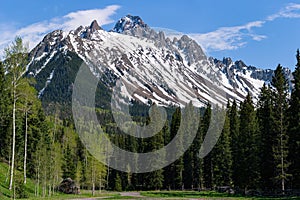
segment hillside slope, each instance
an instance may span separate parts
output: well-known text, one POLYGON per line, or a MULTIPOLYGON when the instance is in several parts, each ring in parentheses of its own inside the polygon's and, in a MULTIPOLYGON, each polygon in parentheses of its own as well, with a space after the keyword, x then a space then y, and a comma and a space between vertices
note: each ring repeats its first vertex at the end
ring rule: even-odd
MULTIPOLYGON (((213 58, 207 58, 202 49, 196 42, 185 35, 180 38, 171 39, 165 36, 163 32, 156 32, 143 22, 140 17, 128 15, 118 21, 114 28, 108 32, 104 30, 94 20, 89 27, 80 27, 67 33, 59 30, 48 34, 30 53, 31 62, 28 68, 28 75, 37 79, 36 87, 45 106, 55 103, 70 103, 73 84, 78 70, 82 64, 86 64, 94 75, 99 78, 101 91, 107 96, 97 95, 104 98, 99 105, 103 107, 109 107, 110 103, 111 91, 118 91, 123 101, 128 103, 135 101, 145 104, 153 104, 168 106, 173 105, 182 106, 191 101, 199 108, 209 102, 226 104, 228 98, 242 101, 248 92, 256 99, 263 83, 269 83, 273 74, 273 70, 264 70, 249 66, 240 61, 233 62, 230 58, 225 58, 221 61, 213 58), (114 87, 117 81, 120 81, 119 88, 114 87)), ((285 69, 287 78, 291 79, 291 73, 289 69, 285 69)))

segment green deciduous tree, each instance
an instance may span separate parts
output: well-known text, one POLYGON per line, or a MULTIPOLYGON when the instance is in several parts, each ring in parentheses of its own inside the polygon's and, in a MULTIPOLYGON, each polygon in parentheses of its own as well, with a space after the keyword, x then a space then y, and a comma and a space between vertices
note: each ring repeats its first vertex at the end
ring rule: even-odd
POLYGON ((21 38, 17 37, 10 47, 5 48, 5 60, 4 65, 7 72, 9 85, 11 93, 12 109, 12 149, 11 164, 10 183, 9 188, 11 191, 13 184, 14 171, 15 165, 16 143, 16 125, 17 103, 21 93, 20 87, 26 82, 22 75, 25 73, 28 61, 27 56, 28 58, 27 48, 25 47, 21 38))

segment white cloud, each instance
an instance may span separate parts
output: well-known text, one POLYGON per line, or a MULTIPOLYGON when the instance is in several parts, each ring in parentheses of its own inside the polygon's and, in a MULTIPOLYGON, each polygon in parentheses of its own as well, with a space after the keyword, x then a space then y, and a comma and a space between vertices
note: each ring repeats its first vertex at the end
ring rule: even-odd
POLYGON ((68 30, 70 30, 80 26, 81 25, 89 25, 93 19, 97 19, 99 25, 103 25, 108 24, 113 22, 113 20, 109 17, 112 15, 116 13, 116 11, 121 7, 117 5, 111 5, 113 6, 109 6, 104 9, 98 9, 73 12, 63 17, 67 20, 66 21, 63 26, 64 26, 63 29, 68 30))
MULTIPOLYGON (((256 41, 260 41, 266 38, 266 36, 253 33, 253 28, 257 28, 262 27, 265 21, 253 21, 255 22, 250 22, 244 25, 239 26, 227 27, 221 27, 214 31, 206 33, 190 33, 186 34, 199 43, 203 49, 207 52, 212 51, 229 50, 233 50, 242 47, 247 44, 246 39, 249 38, 256 41)), ((171 29, 161 28, 158 27, 154 29, 157 31, 163 31, 168 37, 172 38, 176 37, 180 37, 186 33, 179 32, 171 29)))
POLYGON ((300 4, 290 3, 282 9, 277 13, 274 14, 267 17, 267 21, 273 21, 278 18, 300 18, 300 4))
POLYGON ((40 42, 45 35, 46 34, 54 30, 60 29, 65 31, 69 31, 75 29, 81 25, 85 26, 89 25, 95 18, 97 20, 100 26, 112 23, 113 21, 110 17, 121 7, 117 5, 112 5, 101 9, 84 10, 80 11, 72 12, 62 17, 54 18, 53 19, 36 23, 30 25, 19 29, 13 28, 13 25, 1 25, 0 27, 4 27, 7 29, 0 30, 0 54, 2 53, 4 48, 12 41, 13 41, 16 36, 21 36, 25 42, 29 42, 29 48, 33 48, 38 42, 40 42))
MULTIPOLYGON (((238 49, 244 46, 251 40, 257 41, 261 41, 268 37, 265 35, 256 34, 253 29, 261 27, 268 22, 273 21, 279 18, 300 18, 300 4, 291 3, 284 7, 279 12, 269 16, 265 19, 246 23, 246 24, 238 26, 228 27, 222 27, 217 29, 217 30, 206 33, 188 33, 189 36, 194 39, 203 47, 206 52, 228 50, 233 50, 238 49)), ((178 32, 173 30, 160 28, 156 28, 156 30, 167 30, 166 34, 170 37, 179 37, 185 33, 178 32)))
MULTIPOLYGON (((39 22, 19 29, 11 28, 15 25, 0 24, 0 56, 4 49, 10 42, 14 40, 15 36, 21 36, 24 40, 29 42, 30 48, 34 47, 46 34, 54 30, 59 29, 67 31, 74 29, 82 25, 89 25, 92 20, 96 19, 100 26, 114 22, 110 17, 121 7, 117 5, 112 5, 101 9, 95 9, 72 12, 64 16, 45 21, 39 22)), ((206 33, 191 33, 187 34, 198 42, 207 52, 225 50, 234 50, 244 46, 251 40, 260 41, 268 37, 266 36, 255 33, 254 29, 259 28, 268 22, 273 21, 279 18, 300 18, 300 4, 290 3, 283 8, 278 12, 265 18, 264 20, 260 20, 247 23, 243 25, 230 27, 222 27, 217 29, 217 30, 206 33)), ((156 28, 154 29, 164 31, 170 37, 178 37, 184 34, 180 32, 168 29, 160 28, 156 28)))
POLYGON ((244 25, 231 27, 222 27, 214 31, 206 33, 200 34, 189 34, 192 38, 196 40, 205 50, 206 51, 232 50, 242 47, 247 44, 246 40, 250 38, 250 39, 254 40, 259 41, 267 37, 263 35, 254 34, 252 29, 260 27, 266 22, 262 21, 253 21, 255 22, 251 22, 244 25))

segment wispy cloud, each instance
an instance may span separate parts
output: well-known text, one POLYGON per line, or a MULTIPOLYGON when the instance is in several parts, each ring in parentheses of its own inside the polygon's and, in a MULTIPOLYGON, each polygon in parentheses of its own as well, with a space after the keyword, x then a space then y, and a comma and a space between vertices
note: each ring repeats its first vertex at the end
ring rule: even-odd
MULTIPOLYGON (((291 3, 284 7, 279 12, 272 15, 266 17, 266 19, 250 22, 240 26, 224 27, 218 28, 217 30, 206 33, 187 33, 190 37, 194 39, 203 47, 206 52, 228 50, 233 50, 238 49, 246 45, 250 41, 248 40, 260 41, 267 38, 267 36, 255 33, 255 28, 259 28, 271 21, 273 21, 279 18, 300 18, 300 4, 291 3)), ((177 32, 173 30, 166 29, 167 31, 167 35, 171 37, 177 37, 185 33, 177 32)), ((164 30, 158 28, 156 30, 164 30)))
MULTIPOLYGON (((121 7, 117 5, 111 5, 102 9, 84 10, 70 13, 64 16, 45 21, 35 23, 25 27, 19 28, 14 28, 17 26, 5 24, 0 24, 0 57, 3 49, 17 36, 23 37, 24 41, 29 42, 29 47, 32 48, 43 38, 45 34, 57 29, 61 29, 67 31, 74 29, 81 25, 89 25, 93 19, 97 19, 100 26, 114 22, 110 17, 121 7)), ((188 33, 188 35, 194 39, 208 52, 226 50, 233 50, 238 49, 246 45, 250 41, 259 41, 264 40, 268 36, 255 33, 255 29, 259 28, 271 21, 281 18, 300 18, 300 4, 291 3, 288 4, 278 12, 269 16, 264 19, 251 22, 238 26, 226 27, 217 28, 217 30, 206 33, 188 33)), ((156 28, 156 30, 162 30, 170 37, 178 37, 184 34, 183 33, 168 29, 156 28)))
POLYGON ((189 34, 191 37, 201 44, 202 47, 207 51, 211 51, 211 50, 215 51, 220 50, 233 50, 239 48, 243 46, 247 43, 246 40, 250 38, 250 39, 254 40, 259 41, 266 38, 266 36, 262 35, 256 34, 253 32, 253 28, 263 27, 261 26, 266 22, 262 21, 254 21, 256 22, 251 22, 244 25, 231 27, 222 27, 214 31, 202 34, 189 34))
POLYGON ((82 10, 83 11, 72 12, 64 16, 45 21, 40 22, 32 24, 28 26, 18 29, 13 27, 13 25, 0 25, 6 29, 0 30, 0 54, 6 46, 12 41, 13 41, 16 36, 21 36, 25 42, 29 42, 29 47, 31 48, 35 46, 46 34, 54 30, 60 29, 65 31, 69 31, 78 27, 81 25, 88 25, 95 19, 97 20, 100 26, 112 23, 113 21, 110 17, 121 7, 117 5, 112 5, 106 7, 102 9, 82 10))
POLYGON ((266 20, 268 21, 272 21, 278 18, 300 18, 300 4, 290 3, 285 7, 279 11, 279 12, 272 15, 268 16, 266 20))

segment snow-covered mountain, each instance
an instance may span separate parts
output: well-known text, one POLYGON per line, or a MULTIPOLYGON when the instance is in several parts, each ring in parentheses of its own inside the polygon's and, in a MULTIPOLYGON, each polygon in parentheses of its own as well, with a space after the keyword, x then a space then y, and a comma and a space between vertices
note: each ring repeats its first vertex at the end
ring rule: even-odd
MULTIPOLYGON (((221 102, 226 103, 228 99, 236 99, 241 102, 249 91, 256 99, 263 84, 270 81, 274 70, 264 70, 245 65, 242 61, 233 62, 230 58, 224 58, 222 61, 206 56, 198 43, 185 35, 179 38, 170 39, 162 32, 157 32, 152 29, 138 16, 128 15, 118 21, 112 31, 105 31, 94 20, 89 27, 79 27, 69 33, 58 30, 48 34, 30 53, 31 62, 28 69, 28 74, 36 78, 37 82, 36 87, 42 100, 48 98, 48 103, 56 101, 54 93, 70 94, 72 90, 72 82, 82 61, 89 66, 92 73, 100 79, 107 91, 111 91, 116 81, 121 79, 122 85, 120 93, 123 99, 139 101, 145 104, 155 103, 159 105, 184 105, 192 100, 196 106, 201 106, 208 102, 215 103, 221 102)), ((291 76, 291 72, 287 68, 286 72, 287 76, 291 76)))

